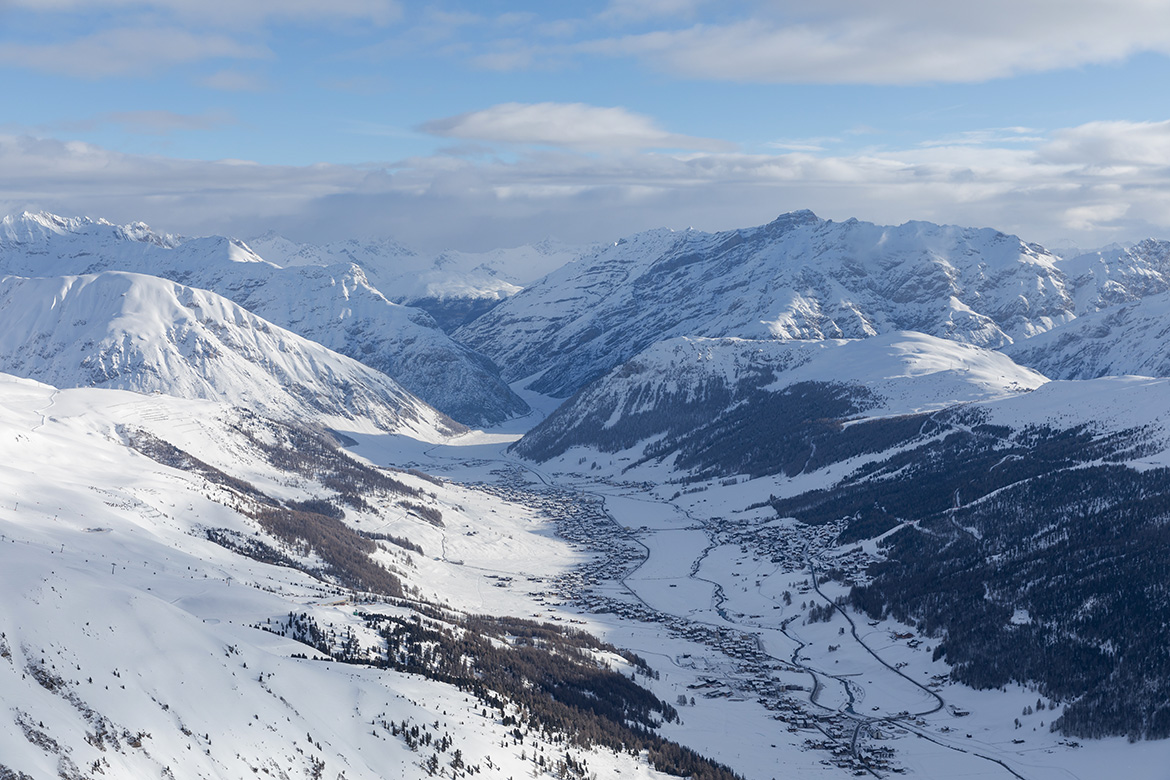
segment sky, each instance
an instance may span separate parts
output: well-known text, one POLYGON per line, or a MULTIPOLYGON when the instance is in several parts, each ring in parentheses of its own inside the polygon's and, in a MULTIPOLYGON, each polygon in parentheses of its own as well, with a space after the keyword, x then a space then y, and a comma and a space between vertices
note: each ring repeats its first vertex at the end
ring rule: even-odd
POLYGON ((413 2, 403 0, 0 0, 0 213, 39 211, 148 224, 163 232, 251 237, 271 229, 300 241, 390 237, 421 250, 482 250, 552 239, 569 243, 608 241, 651 228, 721 230, 762 224, 785 212, 807 208, 824 218, 898 224, 910 220, 993 227, 1060 250, 1170 235, 1170 4, 1162 0, 985 0, 974 4, 929 0, 598 0, 594 2, 413 2))

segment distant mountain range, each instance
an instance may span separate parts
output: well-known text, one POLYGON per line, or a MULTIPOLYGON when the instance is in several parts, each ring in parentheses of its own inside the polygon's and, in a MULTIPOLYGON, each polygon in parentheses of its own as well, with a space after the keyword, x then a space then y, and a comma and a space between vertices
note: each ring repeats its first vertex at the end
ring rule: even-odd
POLYGON ((353 239, 320 245, 293 242, 271 232, 248 240, 248 245, 267 259, 283 266, 331 266, 339 264, 354 264, 361 267, 373 285, 394 302, 423 309, 432 315, 442 328, 449 332, 477 317, 546 274, 575 259, 589 248, 562 244, 548 240, 532 245, 480 253, 445 251, 434 257, 423 256, 391 240, 358 241, 353 239))
MULTIPOLYGON (((1012 355, 1032 355, 1021 345, 1036 335, 1059 330, 1085 314, 1170 289, 1166 244, 1148 240, 1134 247, 1063 260, 1034 244, 995 231, 912 222, 890 228, 851 220, 841 223, 823 220, 806 211, 784 215, 765 226, 721 233, 654 231, 635 235, 587 255, 540 280, 455 332, 456 338, 495 359, 508 382, 525 379, 531 389, 564 398, 659 340, 683 336, 783 339, 865 338, 894 331, 913 331, 993 349, 1014 345, 1012 355)), ((1110 367, 1125 373, 1149 362, 1128 364, 1123 360, 1110 367)), ((1059 377, 1081 375, 1068 367, 1059 377)), ((1068 335, 1068 345, 1082 337, 1068 335)))

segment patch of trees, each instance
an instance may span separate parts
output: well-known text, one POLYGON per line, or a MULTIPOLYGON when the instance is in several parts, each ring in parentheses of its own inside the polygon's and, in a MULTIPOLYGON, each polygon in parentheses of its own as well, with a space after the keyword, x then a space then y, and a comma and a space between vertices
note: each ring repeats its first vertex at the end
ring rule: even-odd
POLYGON ((285 506, 292 510, 317 514, 337 520, 343 520, 345 516, 344 510, 333 502, 326 499, 312 498, 304 501, 297 501, 289 500, 285 501, 285 506))
POLYGON ((415 552, 419 554, 425 554, 422 547, 407 538, 383 533, 358 530, 357 533, 364 538, 379 541, 385 541, 407 550, 415 552))
MULTIPOLYGON (((674 775, 705 780, 736 780, 734 772, 658 735, 655 730, 664 721, 677 721, 678 711, 626 676, 597 661, 598 654, 621 652, 585 632, 519 618, 459 615, 420 603, 416 615, 407 616, 361 613, 361 619, 381 637, 381 648, 360 648, 350 631, 339 633, 319 627, 308 615, 292 615, 282 631, 339 660, 374 665, 417 674, 455 686, 475 696, 486 708, 497 712, 503 726, 511 728, 513 743, 522 743, 530 734, 587 748, 595 745, 636 754, 646 749, 655 768, 674 775)), ((653 674, 643 659, 630 660, 642 674, 653 674)))
POLYGON ((744 474, 754 477, 782 474, 790 476, 863 454, 880 452, 920 435, 928 417, 923 414, 846 423, 878 402, 864 386, 827 382, 798 382, 776 392, 761 389, 770 376, 759 375, 731 388, 716 379, 685 392, 658 394, 656 385, 637 385, 618 409, 604 403, 588 410, 590 388, 586 388, 512 446, 519 455, 541 461, 558 456, 574 445, 591 445, 605 452, 614 452, 659 436, 644 451, 643 458, 630 466, 675 456, 675 467, 689 472, 686 482, 744 474))
POLYGON ((413 514, 433 525, 440 528, 444 527, 441 510, 415 502, 407 501, 398 501, 399 505, 406 509, 413 514))
POLYGON ((1010 485, 1056 470, 1106 458, 1130 447, 1138 433, 1129 431, 1100 438, 1084 427, 1060 430, 1032 425, 1017 432, 979 423, 977 414, 959 410, 916 423, 932 438, 919 446, 906 449, 887 458, 866 464, 838 486, 769 502, 778 514, 815 525, 848 517, 848 525, 838 541, 848 543, 880 535, 904 521, 938 514, 960 502, 966 503, 1010 485))
POLYGON ((1062 430, 1033 427, 1014 433, 976 425, 869 467, 838 489, 772 502, 779 512, 813 523, 850 516, 850 533, 858 538, 892 523, 907 523, 881 542, 886 559, 870 567, 871 582, 850 591, 852 605, 876 618, 889 615, 916 625, 922 633, 941 638, 934 656, 947 658, 953 678, 978 688, 996 688, 1015 682, 1035 687, 1046 696, 1067 706, 1051 727, 1073 737, 1125 735, 1132 739, 1170 738, 1170 480, 1170 469, 1132 469, 1115 462, 1147 447, 1146 431, 1128 431, 1102 436, 1081 428, 1062 430))
POLYGON ((319 481, 325 488, 336 493, 338 500, 357 509, 370 509, 363 496, 381 493, 420 498, 424 493, 394 477, 390 470, 381 469, 359 462, 340 449, 335 438, 325 429, 297 423, 262 419, 245 413, 244 420, 235 429, 266 457, 269 463, 277 468, 319 481))
POLYGON ((267 544, 260 537, 246 535, 234 530, 225 528, 208 528, 203 530, 206 538, 216 544, 244 556, 264 563, 291 568, 297 568, 298 564, 286 554, 267 544))
POLYGON ((163 465, 198 475, 210 482, 247 497, 256 499, 265 498, 264 494, 249 483, 228 474, 144 430, 138 429, 125 429, 121 431, 127 438, 129 446, 143 455, 163 465))
POLYGON ((378 549, 375 542, 364 537, 338 519, 315 513, 293 510, 279 506, 260 506, 248 513, 270 534, 291 544, 306 546, 327 563, 323 574, 352 589, 389 596, 404 595, 400 579, 369 556, 378 549))
POLYGON ((746 474, 753 477, 781 473, 793 475, 803 471, 813 455, 816 440, 840 433, 843 429, 841 421, 860 412, 868 393, 864 388, 835 383, 804 382, 791 385, 777 393, 755 390, 739 403, 708 418, 702 425, 676 436, 669 436, 647 447, 645 459, 661 459, 676 453, 675 467, 690 470, 694 479, 706 479, 735 474, 746 474))
MULTIPOLYGON (((403 596, 402 583, 398 577, 370 557, 378 545, 342 522, 343 513, 333 502, 316 500, 283 503, 250 484, 200 460, 169 443, 141 430, 129 434, 130 443, 137 451, 163 464, 188 471, 236 494, 238 500, 234 509, 255 520, 270 534, 304 557, 313 552, 325 562, 323 571, 310 567, 258 540, 244 541, 244 537, 234 536, 214 529, 205 532, 210 540, 235 551, 265 562, 291 566, 319 577, 328 577, 348 588, 389 596, 403 596)), ((321 464, 331 464, 326 474, 344 475, 347 480, 369 474, 381 490, 388 484, 402 485, 378 471, 359 464, 338 451, 326 434, 292 426, 273 423, 289 434, 288 445, 304 445, 310 454, 289 456, 289 462, 303 465, 310 462, 321 464)), ((414 496, 421 492, 403 485, 414 496)), ((271 453, 280 449, 266 444, 271 453)))

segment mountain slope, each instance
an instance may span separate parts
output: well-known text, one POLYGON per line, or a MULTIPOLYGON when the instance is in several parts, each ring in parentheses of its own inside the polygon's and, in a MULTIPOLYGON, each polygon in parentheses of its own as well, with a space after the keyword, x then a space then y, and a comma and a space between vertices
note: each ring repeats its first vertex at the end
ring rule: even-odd
POLYGON ((1078 314, 1084 314, 1134 301, 1170 290, 1170 242, 1147 239, 1128 247, 1115 246, 1062 260, 1057 264, 1070 280, 1078 314))
MULTIPOLYGON (((531 772, 537 750, 548 754, 548 772, 584 761, 598 777, 661 779, 642 756, 572 741, 536 714, 555 706, 552 697, 444 682, 387 640, 398 630, 426 631, 428 663, 467 662, 468 656, 437 650, 458 629, 461 652, 496 647, 495 664, 512 653, 548 668, 564 669, 666 708, 630 679, 636 667, 609 645, 535 621, 471 619, 452 608, 425 604, 410 580, 430 590, 435 579, 458 582, 462 569, 389 543, 360 536, 360 527, 392 528, 439 550, 447 532, 405 510, 443 506, 455 540, 474 526, 480 550, 525 545, 543 572, 565 565, 564 545, 541 534, 534 512, 423 475, 386 472, 359 464, 310 427, 273 421, 220 404, 89 388, 64 390, 0 374, 0 522, 0 587, 6 595, 0 619, 0 772, 5 779, 147 777, 181 780, 252 777, 422 780, 442 772, 502 780, 531 772), (409 600, 376 589, 359 595, 353 573, 378 571, 412 591, 409 600), (519 631, 539 636, 546 649, 509 644, 519 631), (346 488, 370 499, 364 507, 346 503, 346 488), (280 517, 313 521, 299 525, 279 522, 280 517)), ((730 773, 698 758, 684 774, 732 780, 730 773)), ((502 589, 491 604, 530 602, 502 589)), ((598 715, 592 725, 622 727, 598 715)), ((632 720, 650 720, 631 709, 632 720)), ((562 774, 584 780, 584 771, 562 774)))
POLYGON ((847 535, 853 539, 882 535, 877 548, 883 557, 851 592, 852 604, 872 616, 892 615, 941 640, 935 654, 946 657, 954 678, 979 689, 1024 684, 1066 707, 1051 726, 1067 735, 1085 737, 1126 735, 1132 740, 1170 738, 1170 664, 1162 628, 1170 616, 1164 585, 1170 542, 1170 437, 1165 421, 1170 418, 1170 388, 1167 381, 1132 378, 1050 383, 1030 394, 975 407, 938 418, 943 427, 932 436, 868 465, 832 487, 772 501, 777 514, 816 524, 848 517, 847 535))
POLYGON ((455 333, 457 338, 495 359, 511 382, 537 373, 529 387, 562 398, 658 340, 678 336, 804 339, 861 338, 903 329, 993 348, 1041 332, 1076 315, 1056 258, 1041 248, 992 230, 949 227, 913 222, 894 228, 852 221, 839 224, 819 219, 810 212, 795 212, 762 227, 719 233, 653 231, 628 238, 556 271, 455 333))
POLYGON ((149 274, 216 292, 268 320, 388 374, 413 393, 460 422, 477 425, 492 423, 526 412, 528 407, 502 382, 490 360, 451 340, 424 311, 394 304, 368 283, 361 269, 350 263, 323 267, 311 265, 283 268, 263 260, 242 242, 219 237, 189 239, 157 234, 142 224, 120 227, 99 221, 27 214, 0 221, 0 273, 28 276, 64 276, 118 270, 149 274))
POLYGON ((1161 377, 1170 375, 1170 293, 1165 291, 1139 300, 1117 305, 1084 315, 1053 330, 1005 347, 1003 351, 1021 364, 1030 366, 1053 378, 1066 379, 1090 379, 1104 376, 1137 375, 1161 377))
POLYGON ((912 332, 898 332, 863 340, 771 341, 678 338, 658 343, 580 391, 514 445, 519 455, 542 460, 562 455, 571 446, 586 445, 608 453, 635 447, 634 457, 675 458, 674 466, 709 475, 797 473, 848 456, 858 448, 876 452, 892 444, 887 437, 917 434, 923 415, 960 404, 1007 397, 1039 387, 1046 378, 1018 366, 1000 353, 912 332), (842 447, 844 438, 884 428, 886 437, 842 447), (856 421, 878 420, 868 427, 856 421))
POLYGON ((388 377, 270 323, 218 295, 150 276, 109 271, 94 275, 31 279, 11 276, 0 279, 0 370, 64 387, 94 386, 160 393, 194 399, 213 399, 287 418, 315 418, 332 427, 400 431, 434 441, 463 428, 419 401, 388 377))

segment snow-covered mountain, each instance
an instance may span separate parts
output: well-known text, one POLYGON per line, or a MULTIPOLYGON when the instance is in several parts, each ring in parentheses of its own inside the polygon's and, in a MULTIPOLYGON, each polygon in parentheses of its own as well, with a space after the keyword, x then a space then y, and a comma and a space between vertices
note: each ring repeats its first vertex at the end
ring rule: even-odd
MULTIPOLYGON (((837 422, 919 415, 967 403, 1008 397, 1040 387, 1047 378, 1016 364, 999 352, 912 332, 896 332, 859 340, 770 341, 737 339, 676 338, 657 343, 578 392, 516 445, 518 454, 543 460, 563 455, 569 447, 583 445, 608 453, 634 448, 633 457, 643 457, 648 446, 660 458, 694 446, 692 439, 702 439, 707 450, 762 447, 782 451, 786 446, 812 457, 808 441, 788 441, 788 434, 806 437, 840 433, 837 422), (786 434, 774 429, 777 424, 794 427, 786 434)), ((792 458, 780 453, 786 466, 792 458)), ((757 465, 748 471, 764 473, 757 465)))
POLYGON ((389 375, 413 393, 461 423, 479 425, 497 422, 527 411, 527 406, 504 384, 491 361, 450 339, 424 311, 392 303, 368 282, 362 270, 350 262, 330 266, 304 265, 283 268, 260 257, 242 242, 221 237, 187 239, 157 234, 142 224, 121 227, 86 219, 67 219, 45 214, 27 214, 0 221, 0 273, 24 276, 66 276, 116 270, 150 274, 218 293, 268 320, 389 375))
POLYGON ((1110 766, 1140 764, 1142 780, 1162 776, 1170 669, 1163 627, 1170 623, 1170 380, 1100 373, 1169 373, 1170 245, 1154 240, 1065 259, 993 231, 910 223, 897 227, 828 222, 799 211, 760 228, 716 234, 652 231, 575 256, 552 245, 425 258, 387 241, 303 246, 269 235, 249 244, 39 215, 0 221, 0 372, 0 397, 0 589, 0 780, 247 777, 663 779, 736 780, 719 760, 751 780, 790 776, 1107 776, 1110 766), (458 332, 532 387, 573 396, 530 431, 464 431, 381 371, 408 375, 466 417, 490 422, 522 411, 487 359, 448 340, 425 312, 395 304, 410 290, 443 316, 474 318, 458 332))
POLYGON ((322 424, 342 429, 396 431, 434 441, 465 429, 411 395, 388 376, 266 321, 221 296, 152 276, 117 271, 81 276, 29 278, 11 276, 0 278, 0 371, 35 379, 60 387, 107 387, 196 399, 218 400, 282 418, 319 420, 322 424))
POLYGON ((580 247, 547 240, 531 245, 475 253, 450 250, 433 257, 424 256, 390 240, 357 241, 348 240, 319 245, 294 242, 270 232, 247 241, 249 245, 264 257, 284 266, 355 264, 361 267, 375 286, 394 302, 424 309, 447 331, 451 331, 477 317, 541 277, 578 257, 592 247, 580 247))
POLYGON ((1023 365, 1027 365, 1053 378, 1064 379, 1090 379, 1104 376, 1137 375, 1160 377, 1170 376, 1170 292, 1164 292, 1089 313, 1050 331, 1005 347, 1004 352, 1023 365))
POLYGON ((762 227, 719 233, 656 231, 638 234, 566 265, 456 332, 457 338, 495 359, 511 382, 537 374, 529 387, 561 398, 657 341, 676 336, 792 339, 859 338, 908 329, 992 349, 1044 331, 1075 317, 1074 303, 1056 258, 1038 246, 995 231, 912 222, 893 228, 855 221, 834 224, 805 211, 787 214, 762 227))
POLYGON ((1057 266, 1068 277, 1075 301, 1077 314, 1082 315, 1110 307, 1132 302, 1170 290, 1170 242, 1147 239, 1130 246, 1115 245, 1061 260, 1057 266))
MULTIPOLYGON (((542 471, 582 479, 593 469, 609 490, 677 486, 669 501, 684 502, 688 522, 704 518, 709 540, 695 540, 681 567, 662 563, 675 553, 656 529, 654 502, 638 502, 630 518, 647 517, 637 538, 651 550, 646 580, 675 577, 689 565, 694 578, 716 579, 730 596, 717 613, 754 626, 776 625, 766 613, 783 605, 755 597, 773 565, 804 570, 821 583, 844 583, 838 594, 858 615, 821 635, 830 645, 821 663, 833 664, 839 635, 892 617, 914 628, 900 637, 922 637, 936 660, 945 657, 950 678, 978 689, 1010 690, 1017 686, 1062 703, 1045 721, 1066 736, 1166 739, 1170 729, 1159 717, 1170 689, 1160 628, 1170 617, 1162 583, 1170 540, 1170 380, 1133 377, 1051 382, 993 351, 905 332, 856 341, 780 342, 680 339, 657 344, 588 386, 523 438, 512 451, 541 462, 542 471), (743 552, 731 571, 711 562, 722 545, 743 552), (766 506, 771 519, 750 514, 766 506)), ((1004 716, 1006 738, 1023 724, 1004 716)), ((808 623, 831 617, 833 608, 810 617, 808 623)), ((813 644, 805 626, 800 641, 813 644)))

